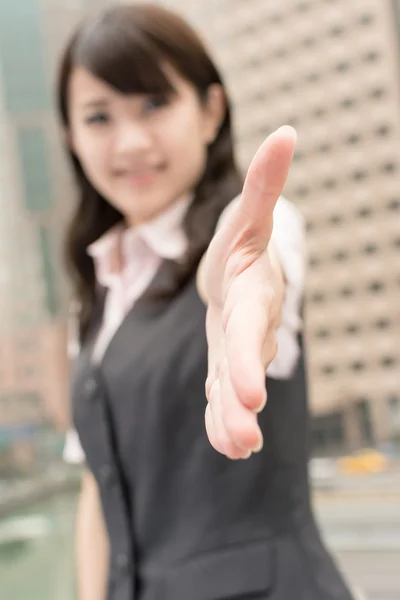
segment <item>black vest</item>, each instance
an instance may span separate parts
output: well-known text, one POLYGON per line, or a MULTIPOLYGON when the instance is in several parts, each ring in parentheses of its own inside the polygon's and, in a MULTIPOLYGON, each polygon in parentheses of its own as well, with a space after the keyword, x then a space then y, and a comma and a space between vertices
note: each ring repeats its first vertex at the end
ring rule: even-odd
MULTIPOLYGON (((153 302, 142 299, 136 303, 111 341, 100 364, 92 367, 91 357, 98 319, 77 360, 73 380, 74 421, 90 468, 98 482, 111 549, 108 600, 223 600, 267 598, 273 600, 350 600, 350 596, 333 563, 322 545, 311 513, 307 472, 307 410, 303 358, 299 361, 295 374, 289 381, 267 379, 268 403, 259 418, 264 437, 264 450, 247 460, 232 461, 216 452, 209 443, 204 424, 206 401, 204 389, 207 370, 207 346, 205 334, 205 308, 198 295, 194 277, 173 300, 153 302)), ((163 275, 163 267, 156 280, 163 275)))

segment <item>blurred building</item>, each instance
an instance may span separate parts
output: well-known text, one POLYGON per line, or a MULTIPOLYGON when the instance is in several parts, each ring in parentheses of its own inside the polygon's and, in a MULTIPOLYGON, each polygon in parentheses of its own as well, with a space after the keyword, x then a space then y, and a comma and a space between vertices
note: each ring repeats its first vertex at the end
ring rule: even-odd
MULTIPOLYGON (((400 435, 400 177, 399 138, 400 128, 398 3, 390 0, 216 0, 170 0, 162 3, 182 12, 210 44, 225 75, 234 102, 237 145, 240 162, 245 170, 263 138, 280 124, 289 123, 297 128, 300 139, 285 195, 298 205, 307 222, 310 262, 307 292, 306 330, 315 446, 329 449, 388 441, 400 435)), ((34 406, 45 406, 60 424, 67 418, 67 364, 65 350, 66 284, 61 274, 60 249, 63 226, 74 196, 62 151, 53 108, 54 75, 61 47, 75 23, 87 11, 108 3, 91 0, 21 0, 17 2, 3 0, 0 6, 0 248, 0 423, 7 419, 3 405, 23 413, 34 406)))
POLYGON ((306 319, 307 350, 315 447, 333 450, 347 445, 355 447, 400 438, 400 152, 399 2, 367 0, 214 0, 193 1, 171 0, 165 4, 183 10, 204 35, 216 52, 234 100, 238 148, 241 163, 245 168, 265 136, 283 123, 296 126, 299 136, 295 160, 285 193, 301 210, 307 222, 310 267, 307 286, 306 319))
MULTIPOLYGON (((61 427, 66 425, 67 407, 66 314, 66 288, 61 269, 61 245, 63 224, 72 200, 54 116, 52 94, 54 65, 59 17, 51 13, 53 4, 38 3, 34 0, 23 0, 17 3, 6 1, 0 3, 0 255, 0 443, 15 437, 13 433, 22 425, 43 424, 51 418, 61 427)), ((68 28, 68 21, 63 21, 64 28, 68 28)))

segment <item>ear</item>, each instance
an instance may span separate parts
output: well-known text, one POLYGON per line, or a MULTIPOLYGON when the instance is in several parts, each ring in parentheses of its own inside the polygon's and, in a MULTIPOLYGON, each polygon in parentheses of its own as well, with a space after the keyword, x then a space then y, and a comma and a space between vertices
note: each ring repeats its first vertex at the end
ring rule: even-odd
POLYGON ((205 141, 209 146, 216 138, 225 116, 226 110, 226 101, 224 91, 220 84, 211 84, 207 91, 207 96, 205 102, 205 120, 204 135, 205 141))

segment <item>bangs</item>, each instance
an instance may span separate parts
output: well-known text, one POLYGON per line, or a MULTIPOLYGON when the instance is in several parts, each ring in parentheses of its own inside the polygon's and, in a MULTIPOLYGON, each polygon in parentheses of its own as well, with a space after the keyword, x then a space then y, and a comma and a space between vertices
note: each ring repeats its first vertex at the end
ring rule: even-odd
POLYGON ((88 27, 84 28, 78 37, 72 56, 72 61, 75 66, 81 66, 123 94, 150 94, 173 93, 175 89, 162 68, 162 62, 165 62, 165 53, 161 54, 155 43, 130 20, 115 19, 112 14, 108 14, 88 27))

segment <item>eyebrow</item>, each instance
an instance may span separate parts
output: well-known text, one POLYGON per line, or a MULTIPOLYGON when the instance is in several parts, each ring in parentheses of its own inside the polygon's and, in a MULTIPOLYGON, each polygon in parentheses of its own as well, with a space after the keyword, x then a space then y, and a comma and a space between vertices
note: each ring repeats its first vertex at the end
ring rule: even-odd
POLYGON ((91 100, 86 102, 82 104, 82 107, 86 109, 87 108, 103 108, 108 105, 108 101, 105 99, 97 99, 95 100, 91 100))

